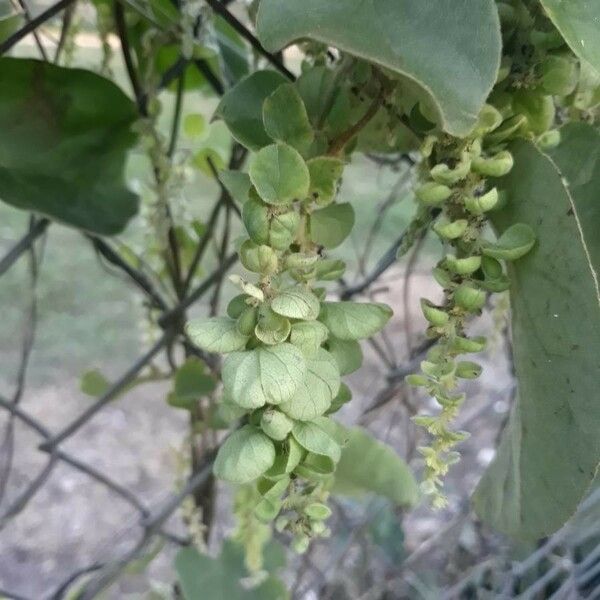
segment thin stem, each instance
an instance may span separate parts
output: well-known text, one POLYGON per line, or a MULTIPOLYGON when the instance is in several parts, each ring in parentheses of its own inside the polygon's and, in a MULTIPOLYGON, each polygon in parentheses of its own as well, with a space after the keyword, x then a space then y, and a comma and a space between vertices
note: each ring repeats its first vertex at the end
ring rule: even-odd
POLYGON ((0 56, 4 54, 25 37, 36 30, 39 26, 43 24, 74 2, 76 0, 58 0, 60 1, 50 7, 39 15, 28 22, 20 29, 0 43, 0 56))
POLYGON ((273 54, 267 51, 262 45, 255 35, 251 33, 246 26, 242 23, 218 0, 205 0, 209 6, 240 34, 244 38, 248 41, 255 50, 264 57, 283 74, 292 81, 296 79, 294 74, 286 68, 284 64, 273 54))
POLYGON ((145 117, 148 116, 147 104, 146 97, 141 86, 133 60, 130 48, 127 31, 124 9, 118 0, 114 2, 114 10, 113 10, 116 29, 120 40, 123 57, 126 69, 136 100, 140 114, 145 117))
POLYGON ((39 237, 44 233, 50 223, 50 221, 46 218, 41 218, 29 229, 28 233, 19 240, 0 261, 0 277, 4 274, 36 240, 39 237))
MULTIPOLYGON (((38 31, 33 31, 32 34, 41 56, 45 61, 49 61, 45 49, 37 32, 38 31)), ((32 20, 31 14, 25 0, 16 0, 23 11, 26 21, 29 22, 32 20)))
POLYGON ((102 256, 111 264, 123 271, 132 281, 132 282, 148 296, 156 307, 162 310, 167 310, 168 305, 155 288, 151 281, 147 278, 145 274, 133 268, 106 242, 100 238, 91 235, 87 235, 96 250, 102 256))

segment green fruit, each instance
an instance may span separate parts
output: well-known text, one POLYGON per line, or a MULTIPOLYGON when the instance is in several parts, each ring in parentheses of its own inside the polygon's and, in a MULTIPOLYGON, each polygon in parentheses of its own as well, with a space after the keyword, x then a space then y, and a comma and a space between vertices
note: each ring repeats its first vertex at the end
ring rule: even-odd
POLYGON ((479 310, 484 306, 486 299, 486 295, 484 291, 473 286, 467 283, 463 283, 455 290, 453 298, 455 303, 461 308, 469 312, 475 312, 479 310))
POLYGON ((417 189, 415 193, 418 199, 424 204, 428 206, 439 206, 452 195, 452 191, 448 186, 434 182, 427 182, 417 189))
POLYGON ((455 373, 457 377, 464 379, 475 379, 479 377, 482 371, 482 367, 478 364, 470 361, 461 361, 456 365, 456 369, 455 373))
POLYGON ((494 208, 498 204, 499 194, 497 188, 494 187, 483 195, 478 197, 474 196, 467 196, 464 200, 465 206, 469 212, 476 215, 480 215, 494 208))
POLYGON ((479 269, 481 264, 481 256, 474 256, 463 258, 458 258, 449 254, 444 261, 449 270, 460 275, 470 275, 479 269))
POLYGON ((474 171, 485 176, 496 177, 501 177, 509 173, 512 168, 514 163, 513 158, 511 153, 507 151, 502 151, 490 158, 477 157, 473 159, 472 166, 474 171))
POLYGON ((522 113, 511 117, 503 122, 501 126, 485 137, 485 142, 487 146, 493 146, 510 139, 518 134, 523 127, 527 125, 527 119, 522 113))
POLYGON ((452 347, 454 348, 452 349, 461 353, 476 353, 480 352, 484 350, 486 345, 486 338, 482 337, 468 338, 457 336, 453 341, 452 347))
POLYGON ((437 327, 441 327, 448 323, 449 319, 448 313, 444 310, 435 306, 425 299, 421 299, 421 305, 422 311, 426 319, 433 325, 437 327))
POLYGON ((437 165, 432 168, 429 175, 438 183, 448 185, 453 185, 462 180, 469 174, 471 166, 471 159, 468 154, 465 153, 458 164, 451 170, 448 165, 442 163, 437 165))
POLYGON ((467 229, 468 225, 468 221, 465 219, 460 219, 453 222, 438 222, 434 225, 433 229, 441 238, 449 240, 457 239, 463 235, 467 229))

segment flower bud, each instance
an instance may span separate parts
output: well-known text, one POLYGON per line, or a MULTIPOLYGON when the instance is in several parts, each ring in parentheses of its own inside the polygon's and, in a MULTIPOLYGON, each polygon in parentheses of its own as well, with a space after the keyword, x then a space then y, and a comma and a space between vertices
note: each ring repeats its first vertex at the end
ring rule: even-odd
POLYGON ((479 377, 482 371, 482 367, 478 364, 474 362, 468 361, 462 361, 457 364, 456 369, 456 376, 463 379, 475 379, 479 377))
POLYGON ((304 509, 304 513, 310 518, 318 521, 322 521, 328 519, 331 515, 331 509, 323 503, 316 502, 309 505, 304 509))
POLYGON ((417 374, 411 374, 405 377, 406 383, 414 387, 424 387, 428 385, 429 381, 425 376, 417 374))
POLYGON ((285 262, 285 267, 291 269, 304 269, 314 265, 319 258, 317 254, 299 253, 292 253, 286 257, 285 262))
POLYGON ((459 163, 451 170, 448 165, 441 163, 433 167, 430 172, 430 176, 438 183, 448 185, 453 185, 463 179, 469 174, 471 166, 471 159, 468 154, 465 153, 459 163))
POLYGON ((512 168, 514 163, 513 158, 511 153, 507 151, 502 151, 490 158, 477 157, 473 159, 472 166, 474 171, 483 175, 493 177, 501 177, 509 173, 512 168))
POLYGON ((537 144, 540 149, 545 150, 550 150, 556 147, 560 144, 561 139, 561 135, 560 130, 555 129, 546 132, 539 136, 537 140, 537 144))
POLYGON ((458 258, 451 255, 446 255, 445 263, 449 270, 460 275, 470 275, 479 269, 481 264, 481 256, 472 256, 464 258, 458 258))
POLYGON ((462 283, 455 291, 453 296, 455 304, 468 312, 477 312, 484 306, 486 298, 486 293, 482 290, 474 287, 467 283, 462 283))
POLYGON ((461 353, 476 353, 480 352, 484 350, 486 345, 486 338, 483 337, 469 338, 458 336, 454 338, 452 346, 454 351, 457 351, 461 353))
POLYGON ((541 88, 546 94, 560 96, 566 96, 570 94, 574 91, 577 84, 577 71, 575 62, 566 58, 558 56, 548 56, 544 61, 540 67, 539 72, 541 79, 541 88))
POLYGON ((504 121, 501 126, 485 137, 485 141, 487 146, 497 145, 517 135, 520 131, 527 123, 527 119, 522 113, 511 117, 504 121))
POLYGON ((483 195, 478 197, 474 196, 467 196, 464 201, 466 209, 471 213, 476 215, 480 215, 494 208, 498 204, 499 194, 497 188, 494 187, 483 195))
POLYGON ((433 325, 437 327, 441 327, 448 323, 449 319, 448 313, 444 310, 435 306, 425 299, 421 299, 421 305, 422 311, 426 319, 433 325))
POLYGON ((452 191, 448 186, 432 182, 427 182, 418 188, 415 193, 418 199, 424 204, 428 206, 439 206, 452 195, 452 191))
POLYGON ((433 227, 434 231, 443 239, 452 240, 461 237, 465 232, 468 226, 468 221, 465 219, 459 219, 452 222, 442 222, 438 221, 433 227))

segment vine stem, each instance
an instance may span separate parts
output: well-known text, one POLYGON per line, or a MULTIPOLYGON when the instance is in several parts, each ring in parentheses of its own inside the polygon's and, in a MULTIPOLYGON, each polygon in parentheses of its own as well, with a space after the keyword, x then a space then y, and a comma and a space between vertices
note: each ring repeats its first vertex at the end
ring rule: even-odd
POLYGON ((348 129, 340 134, 336 139, 332 140, 328 150, 328 154, 334 156, 338 155, 344 148, 369 122, 375 115, 377 113, 383 102, 383 94, 380 92, 371 104, 361 119, 358 121, 348 129))
POLYGON ((60 1, 53 5, 36 17, 30 20, 20 29, 0 43, 0 56, 4 54, 25 37, 36 30, 40 26, 74 2, 76 0, 58 0, 60 1))
POLYGON ((265 49, 255 35, 251 33, 249 29, 240 21, 218 0, 205 0, 207 4, 245 39, 246 39, 255 50, 264 57, 283 74, 292 81, 296 79, 295 75, 290 71, 287 68, 276 56, 265 49))
POLYGON ((19 240, 0 261, 0 277, 8 270, 35 241, 39 237, 44 233, 50 223, 49 219, 45 218, 41 218, 29 229, 28 233, 19 240))

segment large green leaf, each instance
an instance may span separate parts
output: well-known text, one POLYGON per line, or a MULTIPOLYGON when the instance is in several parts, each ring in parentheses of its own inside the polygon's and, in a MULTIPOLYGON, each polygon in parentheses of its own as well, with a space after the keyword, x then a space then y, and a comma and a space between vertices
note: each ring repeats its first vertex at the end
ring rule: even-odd
POLYGON ((580 224, 583 230, 588 250, 597 275, 600 270, 600 131, 584 123, 571 123, 561 128, 561 144, 549 153, 567 182, 576 205, 580 224))
POLYGON ((568 176, 575 198, 571 196, 556 165, 530 142, 520 141, 511 146, 516 166, 498 185, 507 193, 507 203, 493 218, 499 232, 518 221, 533 227, 537 241, 531 252, 510 265, 513 345, 518 387, 518 398, 494 461, 483 477, 474 495, 477 513, 496 529, 518 538, 536 539, 554 532, 572 515, 594 478, 600 459, 600 406, 597 389, 600 378, 600 302, 597 273, 591 265, 590 256, 598 256, 598 229, 583 224, 579 207, 589 200, 593 201, 586 209, 598 223, 600 208, 600 195, 588 185, 594 177, 598 181, 597 158, 588 163, 582 155, 560 150, 555 153, 568 176))
POLYGON ((589 62, 599 73, 600 71, 600 4, 596 0, 540 0, 548 15, 573 51, 581 58, 589 62))
POLYGON ((495 81, 500 61, 501 43, 499 24, 495 3, 491 0, 341 0, 327 2, 320 0, 262 0, 258 11, 257 24, 259 37, 267 49, 274 51, 302 38, 309 38, 337 47, 342 50, 385 67, 415 83, 429 96, 437 111, 444 129, 455 135, 464 135, 474 126, 479 112, 495 81))
POLYGON ((130 128, 137 116, 134 105, 120 89, 111 82, 91 72, 79 69, 69 69, 30 59, 0 58, 0 199, 19 208, 35 212, 94 233, 110 235, 120 232, 137 210, 137 197, 125 188, 123 181, 123 171, 127 152, 136 139, 130 128))
POLYGON ((243 548, 231 541, 225 541, 221 554, 216 558, 200 554, 195 548, 189 547, 181 549, 177 554, 175 560, 175 567, 184 597, 189 600, 285 600, 289 595, 283 582, 275 576, 269 576, 256 587, 248 588, 242 585, 241 580, 248 575, 244 566, 244 552, 243 548))
POLYGON ((333 336, 342 340, 355 340, 370 337, 382 329, 393 314, 392 309, 387 305, 380 303, 358 303, 347 301, 343 302, 322 302, 319 320, 325 324, 333 336))
POLYGON ((392 448, 374 438, 362 428, 356 427, 348 431, 348 440, 342 451, 341 458, 336 469, 333 492, 340 494, 356 494, 373 493, 387 498, 399 506, 413 506, 417 503, 419 496, 418 485, 412 473, 406 464, 392 448))

